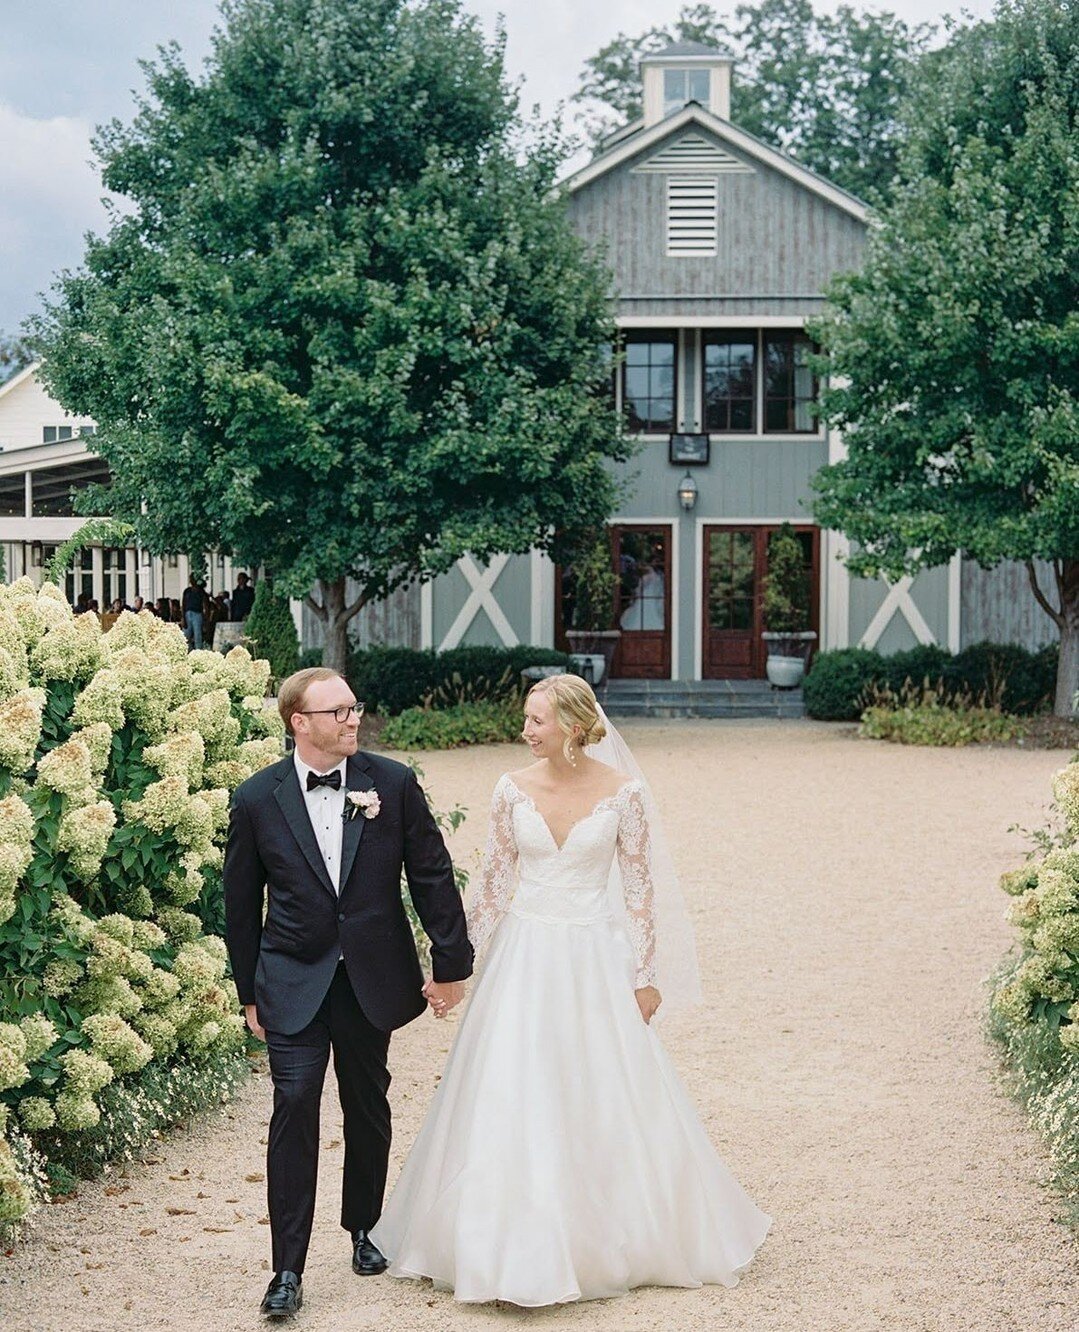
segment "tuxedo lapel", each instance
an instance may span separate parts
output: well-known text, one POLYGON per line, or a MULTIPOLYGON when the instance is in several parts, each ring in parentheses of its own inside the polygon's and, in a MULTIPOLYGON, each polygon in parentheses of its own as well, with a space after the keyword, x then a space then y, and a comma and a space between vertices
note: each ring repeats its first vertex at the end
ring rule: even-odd
MULTIPOLYGON (((367 821, 360 809, 350 816, 351 805, 346 798, 345 817, 342 844, 342 857, 340 882, 342 894, 347 883, 367 821)), ((358 752, 349 758, 346 765, 346 791, 369 790, 374 787, 373 775, 364 755, 358 752)))
POLYGON ((325 867, 300 785, 294 762, 289 758, 287 771, 273 793, 291 832, 304 856, 326 890, 336 898, 337 894, 325 867))

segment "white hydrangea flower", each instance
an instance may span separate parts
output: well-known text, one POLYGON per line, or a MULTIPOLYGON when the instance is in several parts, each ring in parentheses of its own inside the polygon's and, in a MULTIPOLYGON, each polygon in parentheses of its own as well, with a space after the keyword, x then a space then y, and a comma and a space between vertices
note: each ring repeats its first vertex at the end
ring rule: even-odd
POLYGON ((43 1012, 24 1017, 19 1024, 26 1042, 26 1061, 31 1064, 42 1058, 58 1039, 58 1034, 54 1024, 43 1012))
POLYGON ((27 1043, 25 1034, 17 1024, 0 1022, 0 1092, 22 1085, 30 1078, 30 1072, 27 1063, 27 1043))
POLYGON ((99 780, 105 774, 111 755, 113 731, 105 722, 96 722, 73 732, 70 738, 80 740, 89 750, 92 768, 95 778, 99 780))
POLYGON ((143 750, 143 761, 163 776, 177 776, 183 778, 189 789, 196 789, 202 784, 205 753, 205 743, 202 736, 195 730, 170 733, 159 743, 143 750))
POLYGON ((66 795, 77 795, 93 785, 94 773, 89 748, 82 739, 73 737, 52 749, 39 760, 37 767, 38 781, 51 789, 66 795))
POLYGON ((83 1019, 81 1030, 90 1042, 93 1053, 107 1061, 115 1073, 122 1074, 136 1072, 147 1064, 153 1057, 153 1047, 140 1036, 134 1028, 116 1014, 98 1013, 83 1019))
POLYGON ((1079 833, 1079 763, 1071 763, 1054 776, 1052 786, 1054 797, 1064 816, 1072 833, 1079 833))
POLYGON ((52 1105, 46 1098, 33 1096, 21 1099, 18 1108, 19 1115, 22 1126, 28 1133, 32 1133, 46 1130, 54 1126, 56 1122, 56 1115, 52 1105))
POLYGON ((102 664, 104 659, 101 643, 100 621, 95 614, 90 613, 55 625, 47 630, 30 651, 30 669, 35 678, 39 681, 88 679, 102 664))
POLYGON ((20 774, 26 771, 32 763, 41 735, 42 714, 46 700, 45 690, 36 688, 22 690, 0 703, 0 766, 8 769, 14 774, 20 774))
POLYGON ((61 820, 57 838, 57 850, 69 852, 71 870, 83 882, 91 882, 99 873, 116 821, 116 815, 112 802, 105 800, 66 811, 61 820))
POLYGON ((107 668, 98 671, 76 698, 71 717, 75 725, 86 727, 96 723, 104 723, 115 731, 122 729, 126 720, 123 703, 123 691, 121 681, 117 673, 107 668))

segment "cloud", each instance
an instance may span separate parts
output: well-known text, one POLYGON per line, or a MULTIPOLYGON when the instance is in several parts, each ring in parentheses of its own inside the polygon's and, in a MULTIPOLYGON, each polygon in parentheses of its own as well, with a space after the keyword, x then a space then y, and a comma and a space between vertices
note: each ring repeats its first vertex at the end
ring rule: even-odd
POLYGON ((91 124, 81 119, 61 116, 38 120, 0 103, 0 289, 0 330, 14 332, 20 321, 39 307, 37 294, 48 287, 58 269, 78 266, 84 250, 84 232, 104 228, 107 214, 100 200, 104 192, 91 159, 91 124))

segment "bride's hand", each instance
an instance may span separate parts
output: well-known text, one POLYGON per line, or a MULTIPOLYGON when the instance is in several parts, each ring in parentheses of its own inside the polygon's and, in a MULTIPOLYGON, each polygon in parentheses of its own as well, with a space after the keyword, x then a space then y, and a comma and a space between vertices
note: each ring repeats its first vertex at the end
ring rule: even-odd
POLYGON ((642 1016, 646 1024, 650 1022, 662 1002, 662 998, 657 988, 652 985, 635 990, 635 997, 642 1016))

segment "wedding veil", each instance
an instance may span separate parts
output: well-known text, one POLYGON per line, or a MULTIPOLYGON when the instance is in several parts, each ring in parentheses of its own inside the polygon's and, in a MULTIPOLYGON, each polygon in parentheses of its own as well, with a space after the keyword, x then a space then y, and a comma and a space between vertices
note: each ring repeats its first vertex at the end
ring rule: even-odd
MULTIPOLYGON (((639 780, 643 785, 645 812, 649 830, 651 879, 653 884, 656 944, 657 986, 664 1000, 659 1013, 665 1014, 701 1003, 702 995, 693 925, 685 906, 683 895, 653 793, 628 745, 598 703, 599 715, 606 729, 605 738, 589 747, 589 756, 639 780)), ((625 926, 627 917, 617 859, 612 866, 608 889, 611 908, 617 920, 625 926)))

